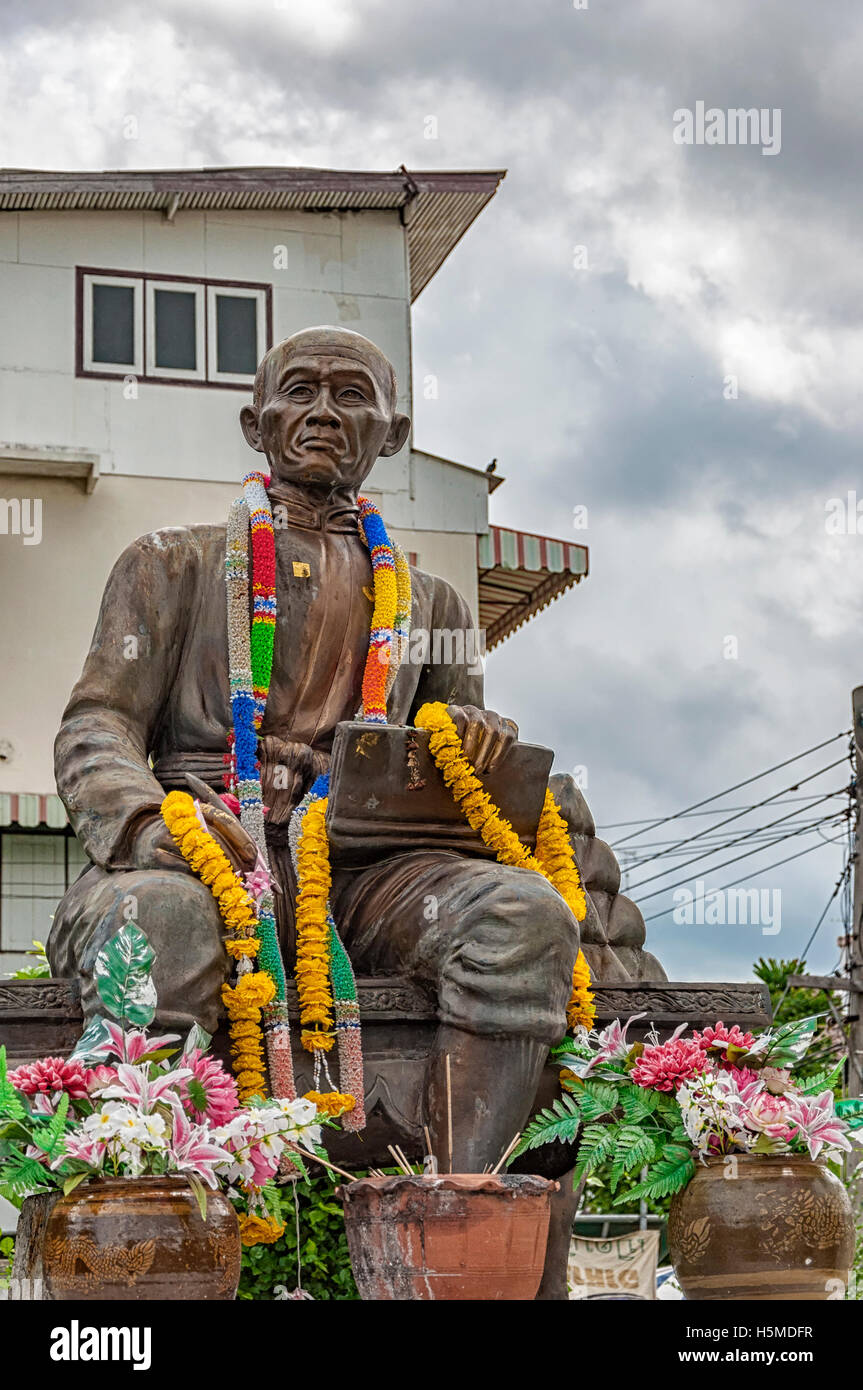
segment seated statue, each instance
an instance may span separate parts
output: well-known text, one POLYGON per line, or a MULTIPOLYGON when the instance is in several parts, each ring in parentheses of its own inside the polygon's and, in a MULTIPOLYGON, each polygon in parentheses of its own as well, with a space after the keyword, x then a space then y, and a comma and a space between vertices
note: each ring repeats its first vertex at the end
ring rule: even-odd
MULTIPOLYGON (((221 794, 232 721, 225 578, 226 525, 200 525, 162 529, 137 540, 123 552, 108 580, 90 652, 65 712, 56 744, 56 784, 90 864, 59 905, 47 949, 54 975, 80 977, 85 1016, 100 1009, 92 971, 96 955, 123 920, 133 916, 154 947, 160 1025, 183 1030, 195 1021, 214 1034, 219 1023, 221 987, 229 972, 222 921, 212 892, 188 869, 159 813, 167 789, 186 789, 190 772, 221 794)), ((357 718, 372 615, 372 564, 358 527, 358 491, 378 457, 396 454, 408 438, 409 418, 397 412, 393 366, 371 342, 348 330, 313 327, 271 348, 258 368, 252 404, 241 409, 241 427, 250 448, 266 455, 275 528, 276 620, 272 674, 258 748, 278 929, 288 967, 294 951, 295 881, 287 832, 291 813, 328 764, 337 724, 357 718)), ((332 911, 356 974, 411 976, 436 1000, 439 1025, 425 1083, 425 1113, 436 1146, 448 1128, 443 1058, 450 1057, 453 1078, 453 1161, 456 1171, 478 1171, 497 1157, 528 1116, 550 1045, 562 1037, 580 928, 566 903, 543 876, 449 849, 410 849, 333 872, 332 911)), ((593 856, 596 892, 585 921, 588 960, 607 979, 662 974, 641 948, 644 928, 636 908, 618 895, 619 873, 612 854, 594 836, 588 810, 571 780, 556 778, 555 792, 573 831, 577 856, 593 856), (607 943, 616 901, 624 924, 619 951, 607 943)), ((481 671, 468 665, 464 662, 402 663, 387 700, 387 722, 407 726, 427 700, 446 704, 478 772, 498 766, 519 734, 514 723, 484 708, 481 671)), ((413 623, 416 628, 471 631, 474 623, 465 601, 444 580, 413 568, 413 623)), ((237 869, 252 870, 258 850, 244 830, 204 806, 209 827, 237 869)))

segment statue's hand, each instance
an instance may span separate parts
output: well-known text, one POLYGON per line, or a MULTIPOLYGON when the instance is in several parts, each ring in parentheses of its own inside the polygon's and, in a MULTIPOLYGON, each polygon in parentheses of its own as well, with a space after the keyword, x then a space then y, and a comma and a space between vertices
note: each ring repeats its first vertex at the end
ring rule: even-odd
POLYGON ((465 754, 478 773, 490 772, 500 763, 510 748, 518 739, 518 727, 514 721, 505 718, 492 711, 469 706, 448 705, 447 709, 461 738, 465 754))

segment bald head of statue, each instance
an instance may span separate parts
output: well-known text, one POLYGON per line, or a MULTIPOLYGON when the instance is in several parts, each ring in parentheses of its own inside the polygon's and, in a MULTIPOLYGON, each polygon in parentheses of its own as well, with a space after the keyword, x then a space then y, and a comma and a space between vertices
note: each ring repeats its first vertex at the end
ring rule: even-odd
POLYGON ((273 480, 326 494, 348 492, 353 498, 378 457, 393 455, 403 446, 410 430, 410 418, 396 411, 396 377, 391 363, 371 341, 351 330, 326 326, 302 330, 270 349, 259 365, 254 384, 253 404, 244 406, 239 417, 247 444, 267 456, 273 480))

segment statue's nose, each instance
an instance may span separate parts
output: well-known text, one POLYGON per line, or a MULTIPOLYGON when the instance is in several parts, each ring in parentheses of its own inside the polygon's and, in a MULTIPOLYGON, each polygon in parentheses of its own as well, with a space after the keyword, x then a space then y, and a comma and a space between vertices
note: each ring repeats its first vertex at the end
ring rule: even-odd
POLYGON ((320 426, 338 428, 341 422, 339 417, 333 408, 326 392, 321 392, 310 406, 305 422, 309 426, 320 426))

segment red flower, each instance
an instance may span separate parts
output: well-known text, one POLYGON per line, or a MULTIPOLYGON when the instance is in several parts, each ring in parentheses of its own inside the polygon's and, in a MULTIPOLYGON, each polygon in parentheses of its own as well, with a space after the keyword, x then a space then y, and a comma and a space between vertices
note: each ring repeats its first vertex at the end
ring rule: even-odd
POLYGON ((755 1041, 754 1035, 748 1032, 744 1034, 737 1024, 728 1029, 721 1020, 713 1027, 707 1026, 702 1033, 693 1031, 693 1040, 706 1051, 720 1054, 716 1058, 724 1069, 734 1068, 741 1055, 748 1051, 755 1041))
POLYGON ((8 1080, 21 1092, 26 1095, 69 1093, 70 1099, 84 1099, 88 1094, 87 1077, 84 1067, 77 1061, 68 1061, 59 1057, 49 1057, 20 1067, 8 1074, 8 1080))
POLYGON ((706 1067, 706 1055, 699 1043, 679 1038, 659 1045, 646 1047, 631 1071, 632 1080, 642 1087, 667 1092, 678 1089, 683 1083, 704 1071, 706 1067))

